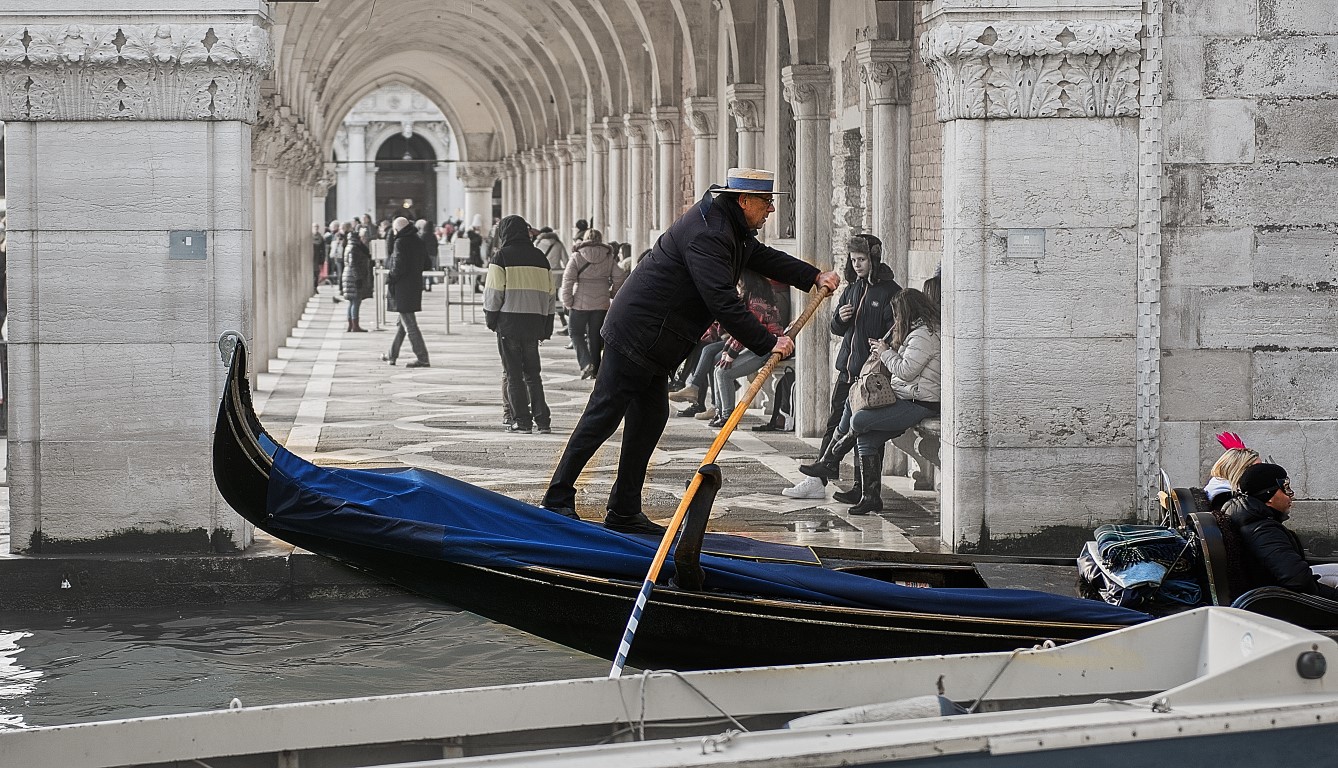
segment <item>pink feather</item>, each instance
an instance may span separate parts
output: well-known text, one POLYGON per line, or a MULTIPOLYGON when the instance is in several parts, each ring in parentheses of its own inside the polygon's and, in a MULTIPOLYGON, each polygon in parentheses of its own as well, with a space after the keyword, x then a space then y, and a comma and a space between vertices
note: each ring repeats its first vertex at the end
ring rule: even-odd
POLYGON ((1220 445, 1227 450, 1238 449, 1245 450, 1246 446, 1243 440, 1238 434, 1228 431, 1224 431, 1215 436, 1220 445))

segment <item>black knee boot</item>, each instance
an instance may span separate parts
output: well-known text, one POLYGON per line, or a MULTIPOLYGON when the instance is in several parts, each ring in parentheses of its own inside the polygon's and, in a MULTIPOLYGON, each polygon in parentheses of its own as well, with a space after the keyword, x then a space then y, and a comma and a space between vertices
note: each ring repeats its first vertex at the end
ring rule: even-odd
POLYGON ((850 490, 846 491, 838 491, 833 494, 833 499, 838 502, 846 504, 855 504, 860 500, 862 493, 861 479, 862 477, 862 471, 860 462, 857 459, 854 463, 854 483, 850 490))
POLYGON ((853 432, 846 432, 833 437, 826 450, 816 461, 810 464, 801 465, 799 469, 801 473, 827 481, 839 479, 840 475, 840 464, 843 457, 855 447, 855 436, 853 432))
POLYGON ((881 495, 881 475, 883 452, 881 445, 878 450, 866 452, 857 451, 857 460, 859 464, 861 476, 860 478, 861 498, 858 503, 848 509, 848 513, 854 515, 863 515, 883 510, 881 495))

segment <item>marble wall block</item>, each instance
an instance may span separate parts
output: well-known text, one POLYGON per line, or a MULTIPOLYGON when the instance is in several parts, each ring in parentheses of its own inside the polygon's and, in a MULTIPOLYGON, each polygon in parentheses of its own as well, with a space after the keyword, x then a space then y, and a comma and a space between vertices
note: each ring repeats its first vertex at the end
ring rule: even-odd
MULTIPOLYGON (((951 470, 945 468, 945 475, 955 478, 951 488, 944 486, 945 501, 950 493, 955 510, 988 510, 988 534, 991 542, 1037 534, 1053 526, 1073 526, 1090 529, 1102 524, 1130 519, 1134 515, 1133 494, 1111 491, 1131 487, 1135 484, 1134 451, 1125 447, 1043 448, 1037 449, 970 448, 953 451, 951 470)), ((982 517, 978 512, 960 516, 940 533, 946 542, 974 544, 980 541, 982 517)))
POLYGON ((1338 223, 1319 227, 1261 229, 1256 236, 1257 242, 1253 269, 1255 282, 1311 285, 1323 283, 1338 284, 1338 223))
MULTIPOLYGON (((1258 106, 1256 128, 1259 159, 1270 161, 1312 162, 1329 160, 1338 155, 1338 140, 1335 136, 1335 128, 1338 124, 1338 99, 1308 99, 1304 100, 1263 101, 1258 106)), ((1338 6, 1333 6, 1330 16, 1338 20, 1338 6)))
POLYGON ((1251 353, 1243 350, 1217 350, 1189 349, 1164 352, 1161 361, 1161 419, 1171 421, 1232 420, 1251 418, 1251 353))
POLYGON ((1281 163, 1252 166, 1232 166, 1205 170, 1203 181, 1203 204, 1204 222, 1211 224, 1300 225, 1338 222, 1338 196, 1332 193, 1338 187, 1338 168, 1325 164, 1303 164, 1281 163))
POLYGON ((1338 351, 1259 351, 1253 354, 1253 419, 1333 419, 1338 412, 1338 387, 1333 386, 1338 380, 1338 351))
POLYGON ((1168 36, 1191 35, 1209 37, 1241 37, 1255 35, 1258 28, 1259 0, 1182 0, 1166 3, 1162 21, 1164 33, 1168 36))
POLYGON ((1208 39, 1205 44, 1205 91, 1209 96, 1232 97, 1316 97, 1338 95, 1338 56, 1333 55, 1338 36, 1303 36, 1296 37, 1225 39, 1208 39))
POLYGON ((1208 100, 1173 100, 1166 103, 1163 113, 1163 156, 1168 163, 1252 163, 1255 156, 1254 101, 1237 99, 1212 99, 1208 100))
POLYGON ((1163 70, 1165 74, 1165 98, 1169 100, 1183 100, 1202 99, 1205 93, 1204 88, 1205 73, 1204 60, 1205 41, 1202 37, 1186 36, 1166 36, 1162 41, 1163 70))
POLYGON ((1264 35, 1301 34, 1338 35, 1338 14, 1332 0, 1258 0, 1258 10, 1259 32, 1264 35))
POLYGON ((1181 286, 1248 286, 1254 280, 1254 266, 1255 232, 1252 228, 1184 226, 1167 229, 1163 232, 1162 251, 1162 277, 1164 285, 1181 286))
POLYGON ((1159 469, 1167 473, 1173 487, 1201 486, 1207 479, 1206 469, 1202 465, 1202 455, 1201 424, 1196 421, 1169 421, 1163 420, 1159 429, 1159 469))
POLYGON ((1217 290, 1202 290, 1199 298, 1198 333, 1200 345, 1206 348, 1224 348, 1247 349, 1258 347, 1338 347, 1338 294, 1301 288, 1275 287, 1265 291, 1217 290))

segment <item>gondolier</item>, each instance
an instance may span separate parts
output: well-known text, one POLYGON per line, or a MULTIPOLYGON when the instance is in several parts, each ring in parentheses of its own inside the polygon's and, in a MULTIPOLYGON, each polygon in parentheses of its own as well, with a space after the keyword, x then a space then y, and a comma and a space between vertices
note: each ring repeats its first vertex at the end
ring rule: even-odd
POLYGON ((749 311, 736 291, 736 284, 745 268, 806 291, 820 285, 835 291, 841 278, 757 241, 756 234, 774 208, 773 172, 733 167, 723 186, 714 185, 657 240, 651 252, 639 263, 613 302, 601 333, 607 347, 590 399, 565 449, 541 505, 568 517, 575 517, 575 482, 591 457, 624 421, 624 435, 617 473, 607 504, 605 527, 622 532, 659 533, 664 530, 641 512, 641 495, 648 463, 668 419, 668 376, 684 360, 707 327, 716 320, 738 341, 760 356, 793 354, 793 340, 770 333, 749 311))

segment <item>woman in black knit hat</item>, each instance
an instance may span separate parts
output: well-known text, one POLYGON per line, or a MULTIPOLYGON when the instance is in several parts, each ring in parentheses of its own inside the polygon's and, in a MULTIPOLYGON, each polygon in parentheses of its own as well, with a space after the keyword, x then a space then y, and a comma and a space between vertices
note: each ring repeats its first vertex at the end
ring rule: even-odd
POLYGON ((1305 558, 1304 549, 1298 536, 1282 524, 1288 519, 1294 496, 1285 468, 1275 464, 1259 463, 1248 467, 1240 477, 1237 494, 1223 506, 1223 511, 1239 531, 1246 550, 1245 574, 1247 583, 1235 588, 1241 593, 1260 586, 1280 586, 1298 592, 1338 601, 1338 589, 1320 581, 1320 575, 1313 572, 1305 558))

